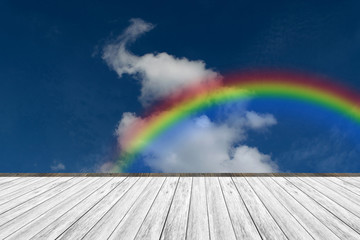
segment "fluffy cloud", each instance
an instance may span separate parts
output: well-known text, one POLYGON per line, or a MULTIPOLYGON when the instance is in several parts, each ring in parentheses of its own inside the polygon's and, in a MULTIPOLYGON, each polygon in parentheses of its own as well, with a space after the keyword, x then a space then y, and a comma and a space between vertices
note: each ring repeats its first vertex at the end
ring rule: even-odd
POLYGON ((234 157, 229 161, 226 162, 227 166, 227 171, 231 172, 232 170, 236 172, 277 172, 278 168, 277 164, 273 161, 272 161, 270 156, 265 154, 260 153, 256 147, 250 147, 245 145, 241 145, 235 149, 234 157))
POLYGON ((127 147, 125 139, 126 130, 127 130, 134 127, 133 125, 135 124, 140 127, 141 125, 145 124, 146 120, 136 116, 134 113, 124 112, 122 118, 119 122, 117 128, 116 126, 115 135, 117 136, 118 140, 118 144, 121 149, 126 149, 127 147))
MULTIPOLYGON (((265 129, 277 123, 275 117, 270 114, 261 114, 251 111, 247 111, 243 103, 227 104, 220 108, 217 121, 212 121, 205 115, 188 120, 176 136, 160 137, 144 150, 143 154, 144 162, 155 171, 166 172, 274 172, 278 170, 276 163, 272 161, 270 155, 263 154, 255 147, 251 147, 244 144, 248 131, 257 131, 265 129)), ((221 75, 207 68, 204 62, 200 60, 194 61, 183 58, 178 58, 167 53, 149 53, 142 56, 137 56, 128 50, 129 45, 141 35, 151 30, 155 26, 140 19, 131 19, 131 25, 113 42, 104 47, 102 57, 106 62, 120 77, 124 74, 131 74, 141 83, 141 95, 139 99, 144 106, 151 104, 154 100, 158 100, 186 86, 197 83, 205 83, 221 75)), ((115 131, 118 140, 118 144, 121 150, 127 149, 126 134, 128 129, 135 125, 137 129, 146 123, 150 119, 139 117, 132 113, 124 113, 115 131)), ((113 166, 110 161, 100 166, 99 171, 105 171, 113 166)))
MULTIPOLYGON (((279 171, 276 163, 272 161, 270 156, 262 153, 256 148, 242 144, 247 138, 247 132, 250 130, 257 130, 266 128, 276 124, 275 118, 271 114, 260 115, 254 112, 245 112, 244 116, 239 118, 237 122, 214 123, 205 115, 189 120, 182 128, 181 134, 169 141, 167 136, 159 139, 143 152, 143 156, 145 163, 155 171, 159 172, 274 172, 279 171), (255 123, 253 119, 256 119, 255 123)), ((125 114, 117 129, 120 146, 121 144, 123 129, 139 120, 144 121, 144 119, 138 118, 132 114, 125 114)))
POLYGON ((193 61, 183 58, 178 58, 169 54, 164 52, 155 54, 149 53, 142 56, 138 56, 132 53, 128 50, 129 44, 136 40, 141 35, 151 30, 155 26, 140 19, 130 19, 131 24, 117 40, 109 44, 104 47, 102 57, 111 68, 116 71, 119 77, 126 73, 137 77, 141 84, 141 93, 140 100, 142 104, 146 106, 155 100, 160 99, 166 96, 170 93, 190 84, 202 82, 212 79, 219 75, 215 72, 206 68, 205 64, 202 60, 193 61))
POLYGON ((270 114, 259 114, 255 112, 251 111, 250 112, 246 112, 245 119, 246 117, 246 123, 250 128, 255 129, 259 129, 276 124, 277 122, 274 116, 270 114))

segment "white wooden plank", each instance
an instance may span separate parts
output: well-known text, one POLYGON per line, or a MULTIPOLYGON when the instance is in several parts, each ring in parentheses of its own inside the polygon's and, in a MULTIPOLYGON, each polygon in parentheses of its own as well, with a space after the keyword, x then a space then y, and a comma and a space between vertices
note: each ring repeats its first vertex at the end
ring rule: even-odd
POLYGON ((163 231, 160 239, 186 239, 186 231, 188 215, 190 202, 191 193, 192 177, 181 177, 178 184, 169 212, 168 216, 167 216, 163 231))
MULTIPOLYGON (((89 230, 110 210, 131 188, 139 179, 138 177, 128 177, 115 189, 108 195, 103 199, 84 215, 69 227, 65 229, 61 222, 58 222, 54 225, 47 228, 41 231, 37 236, 40 239, 53 239, 59 236, 59 238, 64 239, 82 239, 89 230)), ((129 193, 133 195, 133 191, 129 193)))
POLYGON ((263 203, 269 212, 285 234, 289 239, 310 239, 312 238, 309 234, 303 227, 287 210, 261 182, 257 177, 246 177, 246 179, 251 187, 252 187, 255 193, 263 203))
POLYGON ((350 178, 355 181, 359 184, 360 184, 360 177, 358 176, 356 177, 342 177, 345 178, 350 178))
POLYGON ((33 182, 37 180, 34 178, 26 178, 28 179, 23 179, 24 181, 22 184, 18 182, 15 185, 15 181, 13 181, 13 184, 9 184, 4 187, 1 187, 1 184, 0 187, 0 196, 1 196, 8 193, 20 188, 25 184, 25 185, 33 182), (25 181, 26 180, 28 181, 25 181))
POLYGON ((139 179, 127 193, 107 212, 88 233, 84 237, 84 239, 94 239, 96 240, 101 239, 107 239, 129 210, 133 204, 144 190, 146 188, 155 180, 151 177, 144 177, 139 179))
POLYGON ((338 179, 339 179, 351 185, 352 185, 357 188, 360 189, 360 182, 356 180, 352 177, 338 177, 338 179))
MULTIPOLYGON (((5 182, 9 181, 10 177, 0 177, 0 185, 4 182, 5 182)), ((14 178, 14 177, 13 176, 13 178, 14 178)))
POLYGON ((17 179, 20 179, 20 177, 0 177, 0 190, 2 189, 2 185, 5 183, 11 182, 17 179))
POLYGON ((11 194, 24 193, 28 192, 28 189, 31 188, 38 187, 42 183, 45 178, 39 177, 34 177, 23 183, 14 185, 5 189, 1 191, 0 192, 0 199, 4 197, 2 196, 10 196, 11 194))
POLYGON ((32 192, 24 197, 18 198, 0 205, 0 225, 1 225, 10 220, 18 216, 44 201, 45 201, 74 185, 75 185, 81 181, 85 180, 85 178, 77 178, 75 179, 60 179, 63 181, 54 184, 53 188, 49 188, 52 184, 46 188, 45 187, 46 191, 38 195, 33 196, 32 192))
MULTIPOLYGON (((328 210, 325 206, 331 205, 340 211, 347 211, 344 209, 338 209, 339 206, 335 203, 326 198, 322 195, 297 178, 295 177, 289 177, 285 179, 283 178, 273 178, 278 183, 301 204, 316 217, 335 234, 342 239, 358 239, 358 235, 355 231, 334 215, 330 212, 328 210)), ((357 217, 353 215, 355 218, 357 217)))
POLYGON ((0 184, 0 193, 7 189, 18 185, 24 183, 33 179, 32 177, 23 177, 19 178, 14 178, 13 180, 4 182, 5 183, 0 184))
POLYGON ((315 188, 311 186, 305 182, 300 179, 292 179, 293 182, 296 182, 296 186, 302 190, 304 191, 312 198, 320 204, 330 212, 349 226, 353 229, 359 233, 360 233, 360 225, 357 223, 360 222, 360 218, 348 210, 343 205, 336 202, 326 196, 319 191, 318 186, 315 188))
POLYGON ((120 182, 124 179, 123 177, 115 178, 109 177, 105 177, 100 180, 105 184, 101 185, 91 193, 91 191, 75 194, 66 199, 58 205, 38 217, 33 221, 28 224, 7 238, 8 239, 20 240, 23 239, 28 239, 41 231, 41 230, 50 225, 55 221, 61 221, 62 225, 70 226, 68 222, 72 222, 75 219, 79 218, 84 214, 99 201, 110 192, 117 187, 120 182))
POLYGON ((298 202, 287 192, 270 177, 260 177, 260 179, 263 183, 277 199, 298 221, 312 236, 315 239, 324 239, 331 240, 340 239, 331 231, 320 221, 298 202))
POLYGON ((260 235, 246 207, 238 192, 234 183, 231 177, 219 177, 220 183, 228 210, 234 229, 237 239, 261 239, 260 235))
POLYGON ((249 212, 252 217, 255 224, 263 239, 287 239, 285 235, 280 228, 253 190, 248 183, 245 178, 241 177, 233 177, 233 180, 249 212))
POLYGON ((39 183, 35 185, 26 186, 23 188, 19 189, 14 192, 11 192, 4 195, 0 196, 0 210, 2 204, 13 200, 17 198, 26 199, 31 192, 35 191, 35 189, 39 189, 40 187, 44 186, 53 182, 59 181, 59 178, 57 177, 45 177, 41 179, 41 184, 39 183))
POLYGON ((4 183, 4 189, 0 193, 0 239, 7 236, 11 239, 53 239, 57 238, 70 239, 108 239, 145 239, 235 239, 279 239, 288 237, 292 239, 302 238, 329 239, 360 239, 360 199, 360 185, 359 178, 349 177, 316 178, 304 177, 253 177, 244 178, 240 177, 197 177, 193 178, 189 177, 128 177, 121 184, 118 177, 106 183, 91 177, 78 178, 36 177, 8 177, 0 178, 0 184, 4 183), (166 179, 161 185, 155 183, 159 178, 166 179), (93 183, 85 184, 89 179, 93 179, 93 183))
POLYGON ((173 199, 176 187, 180 177, 167 177, 167 178, 164 184, 150 209, 141 226, 135 238, 136 239, 160 239, 161 234, 168 212, 170 208, 172 199, 173 199))
POLYGON ((205 182, 205 177, 194 177, 191 192, 191 197, 189 213, 187 231, 187 235, 186 239, 197 240, 205 240, 210 239, 209 224, 207 209, 206 191, 205 182))
POLYGON ((77 206, 73 208, 52 222, 34 236, 33 239, 54 239, 59 236, 67 229, 72 225, 95 207, 98 203, 111 195, 114 191, 114 189, 118 188, 124 181, 125 177, 115 177, 107 183, 93 194, 88 197, 77 206))
POLYGON ((12 194, 8 197, 1 198, 0 205, 0 214, 16 206, 26 202, 35 197, 39 196, 44 193, 47 192, 52 189, 62 185, 66 182, 71 180, 73 178, 71 177, 61 177, 63 178, 59 178, 54 181, 44 185, 38 188, 36 188, 32 191, 23 194, 21 193, 16 194, 12 194))
MULTIPOLYGON (((357 187, 350 183, 346 181, 344 181, 336 177, 325 177, 324 179, 333 183, 334 184, 335 184, 350 191, 355 194, 359 197, 360 197, 360 188, 357 187)), ((360 184, 359 185, 360 187, 360 184)))
POLYGON ((87 196, 96 189, 103 185, 105 180, 107 179, 95 177, 97 178, 89 178, 82 182, 71 187, 48 200, 41 203, 42 204, 37 205, 28 211, 13 219, 0 226, 0 238, 7 237, 27 224, 36 219, 40 216, 53 208, 57 206, 62 206, 61 203, 70 204, 70 206, 74 206, 85 197, 87 196))
POLYGON ((236 239, 235 233, 232 224, 227 208, 222 192, 219 181, 217 177, 205 177, 206 183, 206 188, 208 211, 209 222, 210 238, 213 239, 236 239))
MULTIPOLYGON (((312 177, 302 177, 301 180, 318 191, 319 192, 335 202, 357 216, 360 217, 360 206, 347 198, 324 185, 321 184, 312 177)), ((333 185, 332 183, 331 186, 333 185)))
POLYGON ((120 239, 125 240, 129 239, 130 240, 134 239, 145 217, 154 201, 166 178, 164 177, 155 177, 151 183, 141 194, 131 208, 126 214, 119 224, 108 239, 120 239))
POLYGON ((316 177, 311 179, 316 181, 325 187, 329 189, 346 198, 359 206, 360 202, 360 196, 359 196, 346 188, 347 187, 341 186, 340 186, 332 181, 331 181, 326 178, 318 177, 316 177))

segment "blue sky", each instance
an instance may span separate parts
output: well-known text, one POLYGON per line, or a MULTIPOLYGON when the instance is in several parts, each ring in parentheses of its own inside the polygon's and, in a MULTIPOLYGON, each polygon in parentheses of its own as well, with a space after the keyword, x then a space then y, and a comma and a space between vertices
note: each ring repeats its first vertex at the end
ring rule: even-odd
MULTIPOLYGON (((114 133, 124 113, 129 112, 139 117, 145 108, 144 101, 139 100, 145 85, 136 76, 129 74, 119 75, 111 60, 104 59, 104 48, 112 44, 131 24, 129 19, 139 19, 152 27, 141 36, 136 36, 136 41, 126 48, 136 56, 164 53, 177 59, 185 57, 190 65, 200 60, 204 65, 202 70, 222 75, 230 72, 268 68, 300 71, 331 78, 360 92, 360 16, 358 12, 360 5, 358 1, 154 1, 15 1, 0 2, 1 47, 0 56, 0 172, 53 172, 106 171, 113 161, 117 146, 117 137, 114 133)), ((250 150, 263 161, 274 163, 277 171, 310 172, 360 172, 360 131, 358 126, 328 111, 304 104, 280 101, 265 101, 260 100, 247 102, 244 106, 226 106, 241 119, 248 119, 246 113, 252 112, 266 120, 262 129, 255 129, 243 122, 235 136, 225 136, 226 130, 222 130, 224 119, 218 121, 216 113, 224 109, 212 109, 204 112, 173 129, 173 136, 197 140, 196 136, 217 136, 237 146, 233 152, 227 153, 222 150, 216 153, 228 155, 231 160, 236 151, 250 150), (191 124, 199 124, 211 130, 194 131, 191 124), (277 122, 269 121, 270 114, 277 122)), ((177 157, 178 164, 173 165, 165 160, 155 161, 150 157, 140 159, 130 171, 191 171, 192 164, 198 166, 195 170, 215 171, 220 168, 215 160, 212 168, 205 168, 206 162, 182 162, 180 152, 188 152, 192 149, 177 148, 182 143, 175 141, 168 146, 168 152, 155 152, 158 159, 167 159, 169 152, 177 157)), ((156 146, 168 140, 165 135, 148 148, 152 155, 156 146)), ((241 172, 241 165, 232 166, 241 172)), ((200 151, 206 157, 206 147, 200 151)))

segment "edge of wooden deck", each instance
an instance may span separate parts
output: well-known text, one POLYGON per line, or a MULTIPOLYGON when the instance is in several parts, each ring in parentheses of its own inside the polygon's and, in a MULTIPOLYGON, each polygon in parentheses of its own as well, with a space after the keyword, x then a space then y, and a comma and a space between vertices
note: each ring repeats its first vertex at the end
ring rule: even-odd
POLYGON ((360 176, 360 173, 0 173, 0 177, 108 177, 127 176, 131 177, 132 176, 136 177, 140 176, 147 177, 152 177, 161 176, 165 177, 169 176, 190 177, 230 177, 228 176, 248 177, 252 176, 256 177, 260 176, 269 177, 308 177, 343 177, 341 176, 349 177, 360 176))

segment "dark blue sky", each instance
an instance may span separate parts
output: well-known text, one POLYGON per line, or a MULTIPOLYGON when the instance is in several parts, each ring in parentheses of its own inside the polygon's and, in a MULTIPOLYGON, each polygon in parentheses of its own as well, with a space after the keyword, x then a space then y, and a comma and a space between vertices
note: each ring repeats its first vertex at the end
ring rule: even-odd
MULTIPOLYGON (((138 55, 155 52, 166 52, 178 57, 185 57, 191 60, 203 60, 207 67, 222 74, 234 71, 268 68, 296 70, 330 77, 355 89, 360 89, 360 3, 356 1, 209 1, 202 0, 182 1, 24 1, 11 0, 0 3, 0 138, 0 172, 52 172, 51 166, 65 165, 57 170, 68 172, 94 171, 96 165, 109 158, 115 146, 114 130, 124 111, 141 113, 142 107, 137 99, 140 94, 139 84, 126 75, 120 79, 106 64, 99 53, 108 40, 117 36, 128 26, 130 18, 140 18, 155 25, 154 29, 136 41, 130 48, 138 55)), ((360 171, 359 154, 360 138, 355 134, 358 129, 327 113, 319 114, 319 110, 297 105, 297 109, 306 108, 306 113, 297 120, 296 112, 283 114, 295 106, 286 106, 281 110, 275 108, 281 103, 262 103, 258 101, 249 106, 255 110, 273 113, 279 122, 269 133, 253 134, 248 139, 249 144, 256 146, 276 160, 282 171, 360 171), (311 154, 303 156, 309 147, 317 144, 323 146, 311 154), (316 157, 316 163, 309 161, 316 157), (311 111, 318 113, 315 118, 311 111)))

